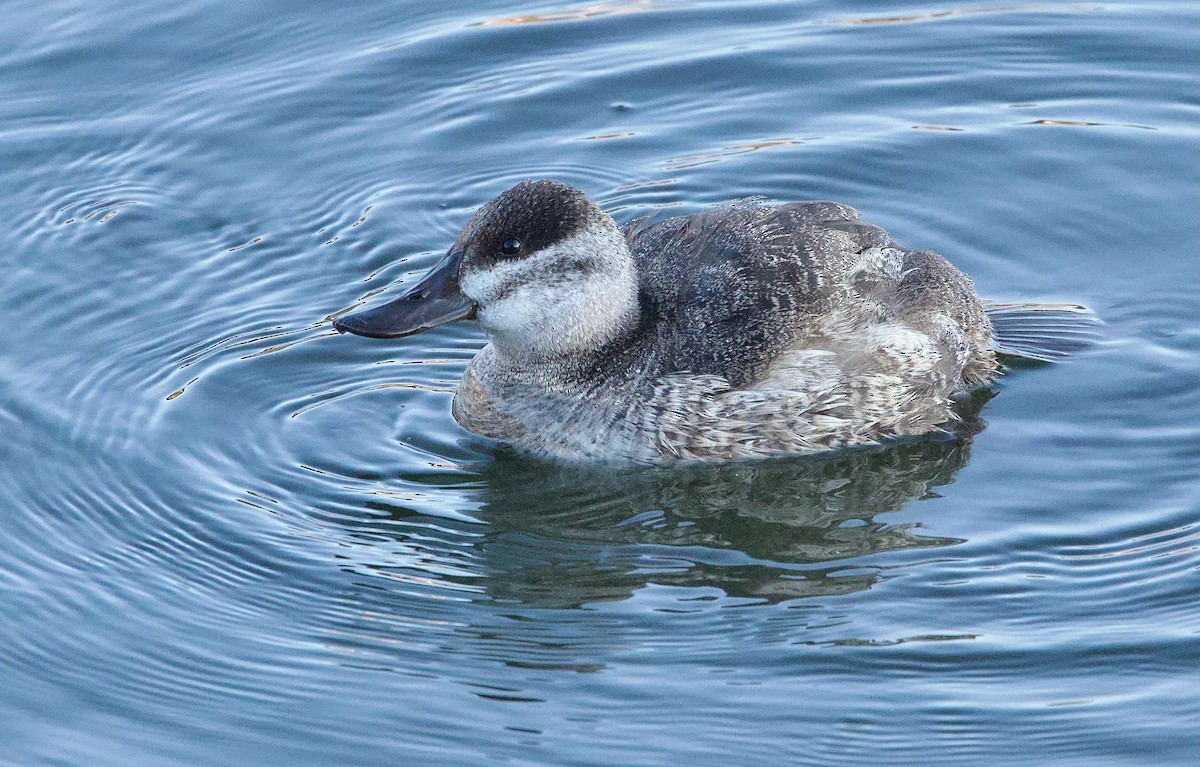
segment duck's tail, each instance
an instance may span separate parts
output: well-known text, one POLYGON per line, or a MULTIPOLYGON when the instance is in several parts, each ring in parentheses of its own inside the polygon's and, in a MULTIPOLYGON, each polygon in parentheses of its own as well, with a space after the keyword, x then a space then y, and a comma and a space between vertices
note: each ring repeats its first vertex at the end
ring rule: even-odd
POLYGON ((1101 322, 1094 312, 1080 305, 1061 303, 998 303, 985 301, 983 307, 993 327, 993 349, 997 354, 1047 362, 1055 362, 1094 343, 1099 338, 1101 322))

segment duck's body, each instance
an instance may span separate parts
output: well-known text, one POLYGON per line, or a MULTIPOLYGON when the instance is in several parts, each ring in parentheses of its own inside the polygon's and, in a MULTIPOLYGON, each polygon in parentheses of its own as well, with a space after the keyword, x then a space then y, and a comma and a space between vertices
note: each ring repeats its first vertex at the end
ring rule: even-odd
POLYGON ((443 265, 400 301, 338 321, 338 329, 384 337, 406 334, 475 311, 491 341, 469 364, 453 404, 454 417, 468 430, 552 459, 652 463, 772 456, 820 451, 942 430, 956 420, 953 403, 969 390, 986 385, 998 374, 991 323, 968 278, 934 252, 906 250, 843 204, 816 201, 773 206, 744 201, 650 225, 636 222, 622 230, 575 189, 550 182, 520 184, 483 207, 463 230, 443 265))

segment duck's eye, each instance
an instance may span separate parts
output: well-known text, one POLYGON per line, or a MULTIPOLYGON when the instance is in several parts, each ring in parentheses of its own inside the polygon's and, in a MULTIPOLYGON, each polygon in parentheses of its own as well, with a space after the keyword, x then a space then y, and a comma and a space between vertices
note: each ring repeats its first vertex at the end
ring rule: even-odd
POLYGON ((515 238, 510 238, 502 243, 501 250, 504 255, 513 256, 519 254, 522 248, 522 244, 520 240, 515 238))

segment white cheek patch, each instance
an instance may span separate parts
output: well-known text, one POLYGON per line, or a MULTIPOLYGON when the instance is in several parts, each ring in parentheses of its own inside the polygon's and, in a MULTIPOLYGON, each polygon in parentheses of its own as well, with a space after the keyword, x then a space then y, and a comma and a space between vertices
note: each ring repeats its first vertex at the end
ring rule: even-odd
POLYGON ((523 287, 509 292, 500 300, 478 307, 477 316, 483 326, 492 333, 502 334, 507 337, 526 336, 540 332, 544 332, 547 321, 556 311, 558 303, 544 292, 523 287))
POLYGON ((528 281, 531 276, 527 267, 527 260, 499 262, 489 268, 469 271, 460 276, 460 288, 463 294, 478 304, 484 305, 494 302, 505 292, 511 292, 512 288, 528 281))
POLYGON ((459 280, 463 293, 477 303, 477 318, 497 348, 513 353, 566 354, 582 349, 600 347, 636 312, 636 276, 624 238, 614 226, 611 231, 589 229, 523 259, 497 262, 489 268, 466 272, 459 280))
POLYGON ((611 291, 605 283, 608 275, 594 272, 580 271, 576 273, 556 274, 552 276, 529 274, 530 280, 515 284, 509 280, 486 286, 497 299, 490 302, 479 302, 476 316, 494 342, 507 350, 518 351, 525 349, 542 353, 555 353, 587 345, 588 336, 611 334, 610 306, 620 306, 621 302, 607 295, 611 291))

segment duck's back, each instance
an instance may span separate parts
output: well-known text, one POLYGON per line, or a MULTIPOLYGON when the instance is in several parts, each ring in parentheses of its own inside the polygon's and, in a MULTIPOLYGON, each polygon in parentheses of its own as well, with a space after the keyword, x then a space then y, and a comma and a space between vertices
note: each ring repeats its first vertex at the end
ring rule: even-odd
POLYGON ((986 347, 987 323, 968 279, 937 254, 903 249, 883 230, 860 219, 855 209, 834 202, 799 202, 770 207, 751 201, 735 201, 702 213, 649 224, 637 220, 625 230, 638 269, 644 317, 641 349, 650 350, 654 374, 685 372, 722 376, 737 388, 760 380, 782 353, 799 345, 809 348, 837 347, 842 337, 875 326, 897 322, 916 327, 926 326, 932 314, 945 314, 986 347))

